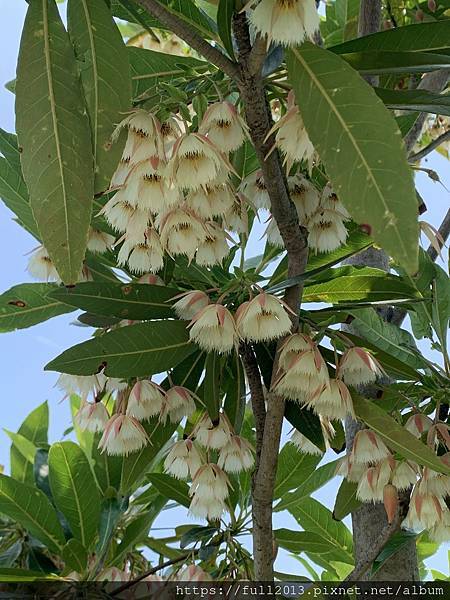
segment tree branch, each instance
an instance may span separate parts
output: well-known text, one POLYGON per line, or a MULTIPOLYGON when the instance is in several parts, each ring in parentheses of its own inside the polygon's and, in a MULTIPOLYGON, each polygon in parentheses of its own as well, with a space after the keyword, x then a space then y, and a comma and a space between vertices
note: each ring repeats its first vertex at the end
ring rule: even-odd
MULTIPOLYGON (((278 152, 269 153, 274 143, 273 135, 267 140, 267 135, 272 125, 272 119, 261 74, 252 74, 248 67, 252 49, 248 24, 245 14, 234 14, 233 23, 235 36, 239 51, 240 80, 240 92, 251 137, 263 174, 265 183, 271 202, 271 211, 280 231, 288 257, 288 276, 293 277, 303 273, 307 263, 307 231, 299 225, 297 212, 289 197, 286 179, 278 152)), ((259 468, 254 472, 252 505, 253 515, 253 548, 256 581, 273 581, 273 554, 272 505, 285 401, 270 391, 267 398, 267 407, 259 468)), ((286 290, 285 301, 297 315, 302 288, 298 285, 286 290)), ((298 327, 298 316, 293 321, 293 331, 298 327)), ((274 368, 276 368, 278 348, 274 368)))
POLYGON ((258 34, 255 40, 249 56, 248 63, 249 72, 253 75, 260 75, 265 59, 267 55, 267 39, 258 34))
POLYGON ((188 44, 208 61, 212 63, 222 70, 231 78, 238 82, 239 71, 237 64, 228 59, 219 49, 213 46, 205 40, 192 29, 192 27, 177 16, 156 0, 137 0, 135 1, 148 11, 153 16, 170 29, 174 33, 188 44))
POLYGON ((253 350, 249 344, 241 344, 240 352, 247 377, 251 396, 252 410, 255 417, 256 439, 256 460, 255 469, 258 470, 260 459, 263 441, 266 414, 265 401, 265 397, 259 367, 253 350))
POLYGON ((410 162, 417 162, 424 158, 430 153, 437 148, 443 143, 450 140, 450 129, 442 134, 434 140, 425 147, 416 153, 410 154, 408 158, 410 162))

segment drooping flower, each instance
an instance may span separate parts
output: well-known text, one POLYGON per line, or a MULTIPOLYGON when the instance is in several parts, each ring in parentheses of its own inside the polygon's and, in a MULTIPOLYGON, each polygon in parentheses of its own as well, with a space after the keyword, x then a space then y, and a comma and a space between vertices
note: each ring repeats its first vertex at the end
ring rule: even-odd
POLYGON ((387 460, 383 460, 375 465, 367 468, 361 477, 359 481, 356 494, 359 499, 364 502, 379 502, 383 501, 384 489, 386 485, 388 485, 392 472, 391 461, 387 460))
POLYGON ((31 254, 28 262, 27 269, 31 276, 40 281, 51 282, 49 281, 59 282, 61 281, 53 262, 45 248, 41 246, 31 254))
POLYGON ((377 360, 367 351, 359 347, 351 347, 345 352, 340 361, 338 369, 338 377, 342 379, 347 385, 358 386, 375 382, 377 378, 383 375, 383 371, 377 360))
POLYGON ((108 412, 102 402, 97 402, 91 403, 87 402, 83 402, 79 410, 75 416, 75 421, 81 430, 92 432, 102 431, 108 422, 109 416, 108 412))
POLYGON ((297 430, 294 431, 289 441, 294 444, 300 452, 313 455, 322 456, 324 452, 314 444, 305 436, 297 430))
POLYGON ((202 458, 193 441, 189 439, 176 442, 171 448, 164 462, 164 468, 166 472, 178 479, 186 479, 189 475, 193 478, 202 464, 202 458))
POLYGON ((128 114, 117 127, 113 135, 113 140, 117 139, 123 128, 128 128, 128 136, 122 156, 122 161, 135 164, 152 156, 157 156, 163 158, 164 154, 161 133, 161 125, 155 115, 143 109, 136 109, 128 114))
POLYGON ((328 253, 333 251, 345 244, 348 236, 348 232, 345 226, 342 218, 339 214, 332 210, 319 208, 308 220, 307 224, 308 232, 308 244, 310 248, 320 253, 328 253))
POLYGON ((355 483, 359 483, 361 479, 366 472, 366 468, 365 464, 361 463, 356 463, 353 458, 352 453, 346 455, 343 459, 341 459, 336 470, 336 475, 341 476, 345 478, 349 481, 355 483))
POLYGON ((135 208, 145 211, 151 211, 154 215, 165 210, 176 204, 179 199, 179 191, 169 185, 163 176, 164 166, 158 158, 154 158, 138 163, 130 172, 125 182, 124 188, 120 191, 122 199, 135 208))
POLYGON ((447 507, 443 507, 443 515, 440 521, 435 525, 429 529, 428 534, 429 538, 434 542, 439 544, 444 543, 450 541, 450 511, 447 507))
POLYGON ((240 198, 236 198, 231 209, 227 212, 224 218, 224 224, 226 229, 240 234, 248 233, 248 215, 246 207, 244 201, 240 198))
POLYGON ((227 353, 233 349, 237 341, 237 335, 235 322, 231 313, 222 304, 210 304, 194 316, 190 324, 190 339, 197 343, 203 349, 209 351, 216 351, 220 353, 227 353))
POLYGON ((317 210, 319 208, 320 200, 319 192, 312 182, 311 182, 302 175, 300 173, 288 178, 288 186, 291 198, 296 207, 299 219, 302 225, 306 225, 307 221, 317 210))
POLYGON ((272 245, 279 248, 284 248, 284 242, 280 232, 277 224, 273 216, 271 216, 268 221, 268 225, 264 233, 267 235, 267 241, 272 245))
POLYGON ((391 454, 388 448, 376 433, 368 429, 362 429, 356 433, 353 444, 353 448, 352 452, 353 456, 353 460, 357 463, 368 463, 380 461, 392 455, 391 454))
POLYGON ((147 273, 137 278, 137 283, 141 284, 145 284, 163 286, 165 285, 164 281, 159 276, 152 273, 147 273))
POLYGON ((443 522, 444 508, 444 504, 441 498, 432 494, 421 494, 416 485, 411 497, 408 513, 404 523, 410 529, 417 531, 424 529, 430 529, 438 526, 443 522))
POLYGON ((339 215, 343 221, 350 220, 350 215, 343 204, 333 190, 330 184, 326 184, 322 191, 322 194, 320 200, 320 205, 322 209, 334 211, 338 215, 339 215))
POLYGON ((392 476, 392 484, 400 491, 409 489, 412 485, 416 483, 417 479, 417 465, 415 469, 409 461, 396 461, 393 471, 392 476))
POLYGON ((227 236, 224 230, 215 222, 212 222, 205 224, 206 238, 199 244, 195 258, 196 264, 203 266, 211 266, 222 263, 222 262, 229 253, 230 249, 227 243, 227 236))
POLYGON ((236 314, 236 323, 239 335, 243 339, 249 341, 265 341, 279 338, 288 333, 291 329, 292 323, 284 303, 274 295, 261 292, 256 297, 240 306, 236 314))
POLYGON ((179 573, 175 579, 177 581, 195 582, 210 581, 212 580, 211 576, 207 573, 199 566, 193 564, 186 567, 179 573))
POLYGON ((167 418, 173 423, 177 423, 185 417, 190 417, 195 412, 196 408, 195 402, 190 391, 186 388, 182 386, 174 386, 167 390, 166 392, 160 416, 161 421, 166 422, 167 418))
POLYGON ((196 133, 185 133, 174 144, 172 156, 168 164, 168 175, 175 185, 180 189, 195 190, 216 180, 222 171, 227 168, 224 158, 216 147, 206 136, 196 133))
POLYGON ((137 274, 160 271, 164 265, 164 254, 158 233, 153 228, 148 228, 145 233, 142 241, 137 243, 132 239, 126 238, 118 254, 118 266, 128 263, 130 270, 137 274))
POLYGON ((62 373, 55 384, 57 388, 65 392, 66 396, 73 394, 79 395, 85 400, 90 393, 97 394, 104 389, 106 378, 102 373, 90 376, 78 376, 62 373))
POLYGON ((189 259, 193 258, 198 247, 206 239, 207 231, 202 221, 194 213, 187 209, 181 208, 175 208, 161 218, 158 222, 162 245, 171 256, 182 255, 186 255, 189 259))
POLYGON ((270 199, 264 179, 263 175, 261 170, 256 170, 245 178, 241 183, 239 187, 239 191, 255 209, 270 209, 270 199))
POLYGON ((220 449, 227 445, 230 441, 231 431, 229 423, 227 419, 223 413, 219 413, 218 423, 213 423, 206 412, 196 426, 195 433, 196 441, 207 448, 216 449, 220 449))
POLYGON ((351 395, 345 384, 340 380, 330 379, 328 385, 324 387, 320 395, 310 400, 309 404, 315 412, 331 419, 344 419, 349 415, 355 417, 351 395))
POLYGON ((106 426, 102 437, 99 443, 99 448, 102 452, 106 451, 110 455, 127 455, 140 449, 150 442, 146 432, 138 420, 133 417, 121 414, 114 414, 109 420, 106 426))
POLYGON ((192 498, 189 511, 193 516, 201 518, 215 520, 220 518, 225 509, 225 500, 228 495, 228 488, 230 484, 228 478, 222 469, 213 463, 208 463, 199 468, 194 477, 189 493, 192 498))
POLYGON ((237 111, 235 106, 228 101, 213 103, 206 111, 199 127, 199 133, 204 134, 219 148, 224 152, 231 152, 237 150, 243 143, 245 139, 247 128, 245 123, 237 111))
POLYGON ((406 422, 404 426, 406 430, 416 437, 420 438, 422 434, 428 432, 430 428, 433 424, 433 421, 426 415, 421 413, 417 413, 410 416, 406 422))
POLYGON ((422 477, 420 481, 417 485, 419 492, 423 494, 431 494, 443 497, 450 496, 450 476, 434 471, 428 467, 424 467, 422 477))
POLYGON ((90 230, 88 241, 87 248, 90 252, 97 253, 104 253, 114 245, 115 237, 102 231, 92 228, 90 230))
POLYGON ((139 241, 143 238, 146 229, 147 229, 150 215, 148 211, 144 211, 134 207, 128 202, 123 199, 122 189, 118 191, 105 205, 98 214, 103 216, 113 229, 121 233, 127 233, 127 238, 139 241))
POLYGON ((227 472, 232 473, 237 473, 241 471, 250 469, 254 465, 253 450, 251 444, 246 439, 236 435, 232 435, 226 445, 222 447, 219 454, 218 465, 227 472))
POLYGON ((174 297, 173 300, 178 299, 174 304, 173 308, 177 316, 181 319, 190 320, 198 313, 209 304, 209 299, 206 293, 200 290, 194 290, 192 291, 185 292, 174 297))
POLYGON ((221 184, 217 185, 207 185, 192 191, 186 196, 186 204, 200 217, 206 219, 210 219, 214 217, 224 217, 233 207, 235 199, 231 189, 228 184, 221 184))
POLYGON ((163 406, 165 394, 164 390, 159 385, 147 380, 140 380, 135 383, 130 392, 128 400, 126 414, 140 421, 148 419, 155 416, 161 412, 163 406))
POLYGON ((312 37, 319 26, 319 17, 317 12, 315 0, 261 0, 253 10, 249 11, 249 19, 254 28, 262 35, 267 37, 268 43, 273 42, 288 46, 293 45, 298 45, 306 38, 312 37))

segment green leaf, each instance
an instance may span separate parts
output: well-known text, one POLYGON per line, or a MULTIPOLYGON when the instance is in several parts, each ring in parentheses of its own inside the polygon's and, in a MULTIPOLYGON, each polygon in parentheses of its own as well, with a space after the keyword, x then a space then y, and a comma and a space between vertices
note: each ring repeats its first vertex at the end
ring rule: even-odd
POLYGON ((4 431, 12 441, 14 446, 20 453, 27 462, 34 463, 35 454, 37 449, 34 443, 29 440, 21 434, 12 432, 4 428, 4 431))
POLYGON ((134 47, 129 47, 128 52, 131 71, 132 87, 133 98, 141 98, 154 93, 156 86, 162 81, 167 82, 179 77, 183 77, 187 70, 199 68, 204 69, 208 69, 208 63, 194 58, 177 56, 134 47))
POLYGON ((75 538, 79 540, 85 548, 89 548, 96 537, 100 510, 100 499, 97 486, 88 461, 82 449, 72 441, 55 443, 50 447, 49 458, 49 476, 52 493, 56 506, 66 517, 75 538))
MULTIPOLYGON (((19 428, 17 433, 29 440, 37 447, 41 445, 46 445, 48 442, 47 434, 49 422, 48 402, 44 402, 33 410, 25 419, 19 428)), ((33 463, 27 460, 13 442, 10 453, 11 467, 11 476, 15 479, 21 482, 34 483, 33 467, 33 463)))
POLYGON ((119 520, 127 508, 127 502, 125 501, 120 503, 116 498, 107 498, 102 503, 100 507, 99 528, 99 541, 95 552, 100 556, 104 556, 108 551, 109 546, 116 527, 119 520))
POLYGON ((218 32, 226 50, 231 58, 234 59, 234 52, 232 34, 232 18, 235 7, 235 0, 219 0, 219 3, 217 13, 217 18, 218 32))
POLYGON ((355 39, 328 49, 339 54, 352 52, 367 51, 417 51, 450 54, 450 22, 447 20, 437 21, 410 25, 384 31, 355 39))
POLYGON ((339 559, 343 563, 353 564, 353 555, 352 551, 353 545, 352 536, 350 532, 344 524, 334 520, 331 512, 317 500, 310 498, 304 498, 300 503, 295 506, 290 507, 289 511, 303 528, 307 531, 320 536, 327 540, 330 546, 334 549, 338 550, 340 554, 339 559))
POLYGON ((19 143, 22 149, 21 159, 24 176, 30 195, 31 207, 45 246, 56 267, 61 278, 67 284, 76 283, 80 274, 88 238, 93 196, 93 164, 89 125, 79 82, 75 57, 54 0, 31 0, 23 29, 18 63, 16 93, 16 121, 19 143))
POLYGON ((131 108, 131 84, 128 54, 121 35, 105 2, 91 2, 87 0, 69 0, 67 8, 69 34, 79 63, 83 88, 90 122, 93 152, 96 166, 94 192, 101 192, 108 189, 111 177, 115 170, 120 159, 125 141, 124 136, 121 143, 111 143, 111 136, 116 126, 123 118, 124 113, 131 108))
POLYGON ((10 477, 0 474, 0 512, 19 523, 38 539, 47 546, 50 551, 59 553, 65 543, 63 531, 54 508, 44 493, 33 486, 19 482, 10 477))
POLYGON ((447 353, 447 339, 449 326, 450 312, 450 279, 442 268, 434 264, 435 272, 435 277, 433 283, 433 294, 432 319, 434 327, 444 353, 447 353))
POLYGON ((166 318, 174 316, 169 300, 178 294, 179 290, 158 285, 140 284, 131 284, 99 282, 84 282, 71 287, 59 287, 53 290, 51 296, 63 303, 102 316, 114 316, 122 319, 139 320, 145 320, 166 318))
POLYGON ((220 385, 220 381, 222 366, 222 361, 220 356, 213 352, 208 354, 205 363, 205 376, 198 394, 200 398, 202 398, 210 418, 213 422, 217 420, 219 416, 221 394, 220 385))
POLYGON ((370 574, 372 576, 377 572, 378 572, 385 562, 392 556, 401 550, 401 549, 410 544, 418 538, 418 534, 408 531, 400 530, 392 535, 382 550, 373 563, 370 574))
POLYGON ((85 572, 88 566, 88 555, 85 547, 76 539, 72 538, 67 542, 62 551, 62 557, 65 563, 65 568, 81 574, 85 572))
POLYGON ((319 418, 309 410, 303 407, 300 407, 299 404, 293 401, 287 401, 285 405, 285 417, 289 422, 295 428, 317 446, 320 450, 325 451, 325 443, 319 418))
POLYGON ((350 66, 364 75, 375 74, 390 74, 419 73, 427 72, 443 68, 447 68, 450 63, 450 55, 443 55, 424 52, 409 52, 387 51, 375 51, 357 52, 340 55, 350 66))
POLYGON ((27 284, 20 284, 3 293, 0 297, 0 332, 6 332, 29 327, 59 315, 71 312, 75 310, 50 297, 50 293, 57 289, 56 284, 42 283, 29 283, 27 284))
POLYGON ((274 495, 275 499, 282 497, 288 492, 304 483, 307 478, 314 472, 322 457, 308 454, 300 453, 296 447, 291 443, 286 443, 282 449, 279 456, 274 495))
POLYGON ((287 58, 288 71, 307 131, 324 165, 335 190, 355 220, 370 225, 374 239, 409 272, 416 272, 418 263, 418 237, 417 204, 413 178, 395 119, 378 100, 371 86, 367 83, 337 55, 307 42, 300 47, 289 51, 287 58))
POLYGON ((46 366, 44 370, 54 370, 66 373, 82 375, 94 374, 101 368, 105 367, 105 374, 114 377, 122 377, 145 376, 165 371, 175 366, 185 358, 195 351, 196 347, 189 342, 189 338, 185 322, 179 321, 156 321, 127 326, 75 346, 65 351, 46 366))
POLYGON ((190 503, 189 494, 189 486, 183 481, 178 480, 168 475, 160 473, 153 473, 148 475, 148 479, 159 492, 168 499, 173 500, 182 506, 189 507, 190 503))
POLYGON ((309 475, 305 472, 305 478, 302 477, 303 480, 295 490, 282 496, 281 500, 276 506, 274 510, 279 511, 288 509, 290 505, 295 505, 304 498, 309 496, 331 480, 334 477, 338 461, 332 461, 313 470, 309 475))
POLYGON ((377 95, 387 107, 394 109, 416 111, 445 115, 450 116, 450 96, 443 94, 421 90, 394 90, 382 88, 374 88, 377 95))
POLYGON ((40 571, 34 571, 25 569, 7 568, 0 568, 0 582, 10 583, 33 582, 38 581, 55 580, 59 579, 58 577, 51 575, 44 574, 40 571))
POLYGON ((259 168, 259 163, 253 146, 250 141, 246 140, 237 151, 233 154, 232 163, 235 170, 241 179, 242 179, 259 168))
POLYGON ((296 554, 303 552, 322 554, 327 555, 330 551, 330 544, 328 540, 314 532, 308 531, 294 531, 282 528, 274 531, 274 535, 279 545, 285 549, 296 554))
POLYGON ((355 411, 358 418, 366 423, 372 430, 376 432, 391 449, 397 452, 405 458, 427 467, 440 473, 450 474, 450 468, 442 462, 433 450, 417 439, 374 402, 366 400, 356 394, 352 394, 355 411))
POLYGON ((228 375, 224 383, 225 389, 224 411, 231 423, 236 433, 240 432, 242 425, 245 411, 246 397, 245 378, 242 364, 238 354, 234 353, 229 361, 229 368, 228 375))
POLYGON ((427 368, 427 362, 423 359, 416 346, 414 339, 410 333, 394 325, 383 320, 375 310, 371 308, 351 310, 349 312, 355 317, 352 323, 352 327, 358 335, 380 349, 415 369, 427 368))
POLYGON ((344 479, 343 479, 337 493, 333 513, 333 518, 338 521, 340 521, 350 513, 355 511, 361 504, 361 503, 356 497, 357 484, 344 479))

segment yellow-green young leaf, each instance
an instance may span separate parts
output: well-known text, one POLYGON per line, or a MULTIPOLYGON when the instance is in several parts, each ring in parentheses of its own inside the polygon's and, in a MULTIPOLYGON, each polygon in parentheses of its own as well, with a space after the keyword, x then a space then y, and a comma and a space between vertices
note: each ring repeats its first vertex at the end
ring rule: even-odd
POLYGON ((338 56, 308 42, 297 48, 288 51, 287 60, 289 76, 307 131, 325 167, 335 190, 356 222, 370 225, 374 239, 409 272, 416 272, 418 264, 418 232, 417 203, 412 173, 408 163, 400 132, 394 118, 384 106, 370 86, 349 66, 338 56))
MULTIPOLYGON (((48 439, 47 434, 49 422, 49 412, 47 402, 44 402, 33 410, 25 419, 19 428, 17 433, 31 442, 37 447, 48 444, 48 439)), ((13 441, 10 452, 10 464, 11 476, 15 479, 21 482, 34 483, 33 467, 33 463, 27 460, 13 441)))
POLYGON ((79 277, 85 253, 91 216, 94 177, 92 149, 89 122, 82 94, 75 57, 67 34, 62 23, 54 0, 31 0, 23 29, 18 62, 16 93, 16 123, 24 178, 29 190, 31 207, 42 239, 64 283, 75 284, 79 277))
POLYGON ((75 538, 71 538, 64 547, 62 551, 62 557, 65 563, 65 567, 78 573, 84 573, 88 566, 88 557, 87 552, 83 545, 75 538))
POLYGON ((77 0, 68 0, 68 30, 79 64, 91 129, 93 152, 95 159, 95 193, 108 189, 111 177, 120 159, 126 137, 121 136, 121 143, 111 144, 111 136, 115 127, 124 117, 124 113, 131 108, 131 81, 127 49, 105 1, 77 0))
POLYGON ((338 521, 342 520, 345 516, 359 507, 361 503, 356 497, 357 484, 343 479, 337 493, 333 513, 333 518, 338 521))
POLYGON ((96 536, 98 527, 100 511, 100 498, 93 474, 87 458, 83 451, 77 444, 68 441, 57 443, 51 446, 49 454, 49 478, 53 498, 58 509, 63 513, 67 520, 74 536, 85 548, 89 548, 96 536))
POLYGON ((435 471, 446 474, 450 474, 450 468, 442 462, 433 450, 417 439, 382 409, 373 402, 352 393, 354 406, 357 417, 365 423, 383 439, 383 440, 392 450, 397 452, 407 459, 412 460, 420 465, 426 466, 435 471))
POLYGON ((46 495, 34 486, 19 482, 10 477, 0 474, 0 512, 21 525, 35 537, 48 547, 51 552, 59 553, 65 542, 63 531, 55 510, 46 495))

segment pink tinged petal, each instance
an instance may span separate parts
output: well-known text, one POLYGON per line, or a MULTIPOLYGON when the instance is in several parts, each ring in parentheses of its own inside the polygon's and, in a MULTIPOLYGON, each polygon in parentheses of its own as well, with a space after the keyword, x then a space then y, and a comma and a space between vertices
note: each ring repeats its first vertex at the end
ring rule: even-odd
POLYGON ((396 516, 398 505, 398 495, 397 488, 391 484, 387 484, 384 488, 383 493, 383 499, 385 510, 387 515, 388 523, 391 524, 396 516))

